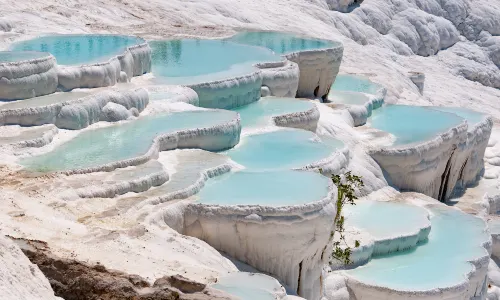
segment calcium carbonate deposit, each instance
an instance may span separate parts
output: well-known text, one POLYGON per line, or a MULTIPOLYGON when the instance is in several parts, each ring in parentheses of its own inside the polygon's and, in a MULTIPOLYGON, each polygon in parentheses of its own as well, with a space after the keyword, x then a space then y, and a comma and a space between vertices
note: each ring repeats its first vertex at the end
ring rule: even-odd
POLYGON ((500 0, 260 0, 244 1, 224 0, 32 1, 0 1, 0 261, 0 298, 5 300, 34 299, 234 299, 247 300, 500 299, 500 181, 500 0), (353 189, 354 205, 340 205, 350 188, 334 184, 331 175, 339 175, 344 184, 348 172, 360 177, 364 184, 353 189), (348 260, 339 260, 338 253, 345 249, 348 260))

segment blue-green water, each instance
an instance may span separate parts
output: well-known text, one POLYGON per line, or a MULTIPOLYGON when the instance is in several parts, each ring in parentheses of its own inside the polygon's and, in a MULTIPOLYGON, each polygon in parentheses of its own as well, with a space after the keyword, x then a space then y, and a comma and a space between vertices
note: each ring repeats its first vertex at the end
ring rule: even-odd
POLYGON ((149 43, 153 50, 152 57, 152 68, 153 72, 158 79, 170 84, 192 84, 225 79, 248 74, 256 70, 253 65, 260 62, 273 62, 280 61, 283 59, 268 49, 238 44, 222 40, 202 40, 184 39, 182 40, 174 40, 154 41, 149 43))
POLYGON ((209 180, 198 195, 200 203, 215 205, 257 205, 279 207, 277 206, 297 205, 309 203, 322 200, 328 195, 330 179, 318 173, 305 171, 298 171, 285 170, 281 171, 261 172, 239 171, 241 172, 232 172, 209 180))
POLYGON ((303 112, 313 108, 314 104, 308 101, 291 98, 283 98, 265 97, 257 101, 247 105, 232 110, 239 113, 241 118, 242 126, 246 127, 263 126, 271 124, 271 117, 298 112, 303 112))
POLYGON ((265 133, 246 136, 241 138, 240 143, 234 148, 227 151, 226 154, 234 161, 242 165, 251 170, 265 170, 286 169, 299 168, 326 158, 344 145, 341 141, 331 139, 328 144, 319 139, 316 135, 308 131, 296 129, 286 129, 265 133))
POLYGON ((472 110, 464 108, 458 107, 440 107, 434 106, 430 108, 437 110, 450 113, 453 113, 467 120, 468 124, 471 126, 473 126, 478 123, 484 121, 487 116, 486 114, 482 113, 472 110))
MULTIPOLYGON (((480 219, 455 209, 435 205, 430 207, 432 228, 427 242, 412 250, 400 252, 374 258, 368 264, 346 272, 351 276, 367 284, 386 287, 393 289, 406 291, 415 290, 422 291, 437 288, 449 287, 461 283, 466 279, 465 274, 473 270, 473 266, 467 261, 489 255, 481 245, 489 239, 488 234, 484 232, 485 223, 480 219)), ((393 221, 392 217, 385 220, 392 225, 396 228, 402 224, 393 221)))
POLYGON ((49 56, 50 54, 45 52, 25 51, 0 51, 0 63, 4 63, 21 61, 35 59, 49 56))
POLYGON ((243 32, 237 34, 229 39, 231 41, 243 44, 265 47, 270 49, 276 53, 281 54, 286 54, 301 51, 322 49, 340 46, 340 43, 332 41, 317 39, 301 37, 292 34, 279 32, 243 32))
POLYGON ((380 87, 379 85, 372 82, 367 78, 361 76, 353 75, 342 75, 338 74, 336 78, 334 83, 331 88, 331 90, 336 91, 341 91, 360 92, 370 94, 376 94, 380 87))
POLYGON ((37 156, 24 159, 20 162, 29 169, 40 171, 57 171, 93 167, 113 162, 132 158, 145 154, 151 146, 154 138, 161 134, 182 130, 209 127, 225 123, 237 117, 236 113, 228 111, 188 111, 175 113, 144 117, 134 121, 123 124, 119 124, 93 130, 84 131, 69 141, 57 147, 53 151, 37 156))
POLYGON ((373 111, 372 116, 369 121, 369 125, 374 128, 393 134, 396 138, 395 145, 399 145, 415 143, 429 140, 442 133, 462 123, 464 119, 454 114, 439 111, 426 107, 398 105, 389 105, 373 111))
POLYGON ((85 34, 83 35, 56 35, 44 36, 29 40, 19 42, 12 45, 11 50, 22 51, 37 51, 48 52, 55 56, 58 64, 63 65, 71 65, 86 64, 104 62, 114 56, 122 54, 127 47, 139 44, 144 43, 143 39, 131 36, 111 35, 95 35, 85 34))
POLYGON ((274 290, 280 287, 275 279, 262 274, 257 274, 237 272, 224 277, 220 278, 217 283, 212 285, 213 288, 226 292, 240 300, 275 300, 274 290))
POLYGON ((331 90, 328 95, 328 100, 333 103, 336 103, 352 105, 364 105, 370 101, 370 99, 364 94, 357 92, 339 91, 335 90, 331 90))
POLYGON ((345 209, 346 224, 357 228, 367 232, 372 236, 379 239, 383 239, 391 237, 395 237, 417 232, 428 223, 428 212, 423 208, 407 204, 392 202, 368 201, 359 201, 353 206, 346 206, 345 209))

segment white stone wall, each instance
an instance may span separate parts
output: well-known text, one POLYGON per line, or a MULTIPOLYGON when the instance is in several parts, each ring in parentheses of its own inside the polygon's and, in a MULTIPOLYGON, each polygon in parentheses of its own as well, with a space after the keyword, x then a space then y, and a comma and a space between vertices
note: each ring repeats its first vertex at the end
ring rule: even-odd
POLYGON ((54 93, 58 84, 58 79, 56 61, 52 54, 45 57, 35 59, 13 62, 0 63, 0 99, 5 100, 13 100, 29 98, 54 93))
POLYGON ((330 240, 336 209, 332 202, 336 196, 336 188, 331 184, 329 195, 323 200, 309 204, 285 207, 251 206, 242 205, 236 206, 222 206, 191 203, 185 209, 183 229, 184 234, 196 237, 205 241, 215 248, 262 271, 270 273, 274 275, 301 296, 311 300, 319 299, 321 291, 322 269, 329 256, 329 250, 327 246, 330 240))

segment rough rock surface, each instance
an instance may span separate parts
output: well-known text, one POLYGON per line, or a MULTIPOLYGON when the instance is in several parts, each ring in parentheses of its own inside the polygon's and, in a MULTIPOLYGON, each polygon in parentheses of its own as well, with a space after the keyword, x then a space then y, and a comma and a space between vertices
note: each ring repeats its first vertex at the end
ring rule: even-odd
POLYGON ((37 266, 32 264, 23 254, 21 250, 10 240, 2 235, 0 235, 0 299, 39 299, 50 300, 61 299, 55 296, 47 280, 37 266))
POLYGON ((180 275, 162 277, 155 281, 153 285, 140 276, 106 269, 102 264, 91 265, 74 260, 59 258, 51 254, 50 250, 44 242, 20 239, 15 239, 29 259, 38 266, 48 279, 56 294, 67 300, 162 300, 186 300, 233 299, 232 297, 220 291, 209 288, 204 284, 192 281, 180 275))
POLYGON ((132 112, 129 111, 122 105, 111 102, 109 102, 103 107, 100 118, 101 121, 116 122, 121 120, 125 120, 131 116, 132 116, 132 112))

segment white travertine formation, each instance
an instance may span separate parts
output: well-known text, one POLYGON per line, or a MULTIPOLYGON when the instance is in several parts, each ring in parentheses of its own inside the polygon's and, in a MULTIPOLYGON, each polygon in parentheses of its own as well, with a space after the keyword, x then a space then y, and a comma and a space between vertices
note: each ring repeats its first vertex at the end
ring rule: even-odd
POLYGON ((416 85, 419 90, 422 95, 424 91, 425 78, 425 74, 420 72, 409 72, 409 77, 412 82, 416 85))
POLYGON ((451 158, 450 165, 449 179, 447 184, 449 188, 443 191, 442 195, 445 199, 449 199, 452 195, 454 189, 464 189, 468 186, 478 181, 478 177, 484 168, 484 161, 483 159, 488 142, 490 138, 493 126, 493 119, 489 116, 485 116, 483 120, 473 126, 469 125, 466 142, 464 143, 459 143, 454 154, 451 158))
POLYGON ((86 127, 93 123, 100 121, 108 121, 108 115, 103 113, 103 108, 110 102, 121 105, 128 110, 135 108, 139 111, 143 111, 149 101, 148 94, 146 90, 140 88, 135 90, 113 91, 106 91, 74 100, 52 104, 44 106, 0 110, 0 125, 6 125, 11 124, 25 126, 36 126, 46 124, 55 124, 57 127, 67 129, 81 129, 86 127))
POLYGON ((368 285, 358 281, 350 277, 347 280, 347 284, 350 289, 354 291, 355 299, 361 300, 374 299, 372 300, 393 299, 420 299, 431 300, 454 299, 484 299, 487 287, 486 275, 489 261, 489 257, 485 257, 479 261, 473 263, 475 267, 474 271, 468 274, 464 274, 464 277, 468 277, 468 280, 464 280, 464 282, 455 286, 447 288, 437 288, 425 291, 398 291, 383 287, 368 285))
MULTIPOLYGON (((446 299, 485 299, 488 282, 487 274, 492 246, 491 240, 485 234, 483 239, 476 245, 482 249, 483 254, 476 252, 472 258, 468 258, 467 262, 471 264, 472 269, 463 275, 463 280, 455 284, 451 284, 446 287, 437 287, 423 290, 397 289, 362 282, 345 272, 338 273, 334 273, 336 276, 341 275, 345 275, 346 285, 349 289, 350 299, 373 299, 377 300, 388 299, 427 299, 431 300, 446 299)), ((415 193, 403 193, 396 195, 395 200, 401 197, 408 199, 415 205, 420 206, 426 206, 426 203, 432 203, 431 206, 436 204, 435 200, 415 193)), ((333 300, 334 298, 328 297, 323 300, 333 300)), ((455 208, 446 208, 452 210, 455 208)), ((440 204, 444 208, 444 204, 440 204)), ((484 228, 485 232, 488 229, 484 228)))
POLYGON ((4 127, 1 129, 5 129, 9 127, 13 127, 14 131, 9 134, 7 129, 7 133, 0 133, 0 145, 7 145, 11 146, 15 148, 38 147, 42 147, 51 143, 54 137, 58 132, 58 128, 51 124, 47 125, 32 128, 28 127, 12 126, 4 127))
POLYGON ((335 93, 329 93, 329 103, 335 106, 343 107, 345 106, 350 114, 354 122, 353 126, 360 126, 364 125, 372 114, 373 110, 380 108, 384 102, 385 93, 385 89, 381 89, 376 95, 355 92, 341 91, 335 91, 335 93), (337 104, 334 99, 335 99, 335 95, 340 95, 343 97, 355 97, 360 99, 364 98, 366 102, 363 104, 351 104, 343 103, 337 104))
POLYGON ((361 4, 364 0, 325 0, 327 4, 329 9, 338 11, 343 12, 349 12, 353 7, 353 6, 361 4))
POLYGON ((245 105, 256 101, 260 98, 262 82, 263 79, 262 72, 257 71, 251 74, 229 79, 198 84, 188 85, 198 94, 200 101, 199 103, 201 107, 210 108, 214 108, 229 109, 245 105))
POLYGON ((9 32, 11 31, 13 27, 12 23, 7 20, 3 19, 0 19, 0 31, 5 32, 9 32))
MULTIPOLYGON (((64 197, 70 200, 75 196, 82 198, 112 198, 130 192, 138 193, 146 191, 152 187, 160 186, 169 180, 169 176, 163 168, 161 164, 155 160, 151 160, 142 165, 121 169, 114 170, 113 172, 102 172, 87 174, 76 174, 68 177, 69 184, 74 190, 74 195, 67 193, 68 197, 64 197)), ((68 187, 65 187, 66 191, 69 191, 68 187)))
POLYGON ((496 259, 500 258, 500 230, 499 221, 497 218, 493 218, 488 221, 488 223, 491 235, 492 241, 492 257, 493 255, 496 259))
POLYGON ((178 102, 182 102, 190 104, 194 106, 199 106, 199 101, 198 94, 192 89, 184 86, 172 85, 153 85, 142 87, 147 90, 150 95, 150 101, 161 100, 162 102, 173 103, 178 102))
POLYGON ((123 106, 112 102, 108 102, 102 109, 101 115, 100 116, 102 121, 115 122, 119 121, 124 120, 132 116, 132 113, 123 106))
MULTIPOLYGON (((427 219, 427 222, 420 224, 421 228, 415 228, 414 232, 409 232, 399 235, 394 235, 381 239, 377 238, 362 230, 351 227, 346 228, 346 241, 352 251, 350 257, 351 263, 348 267, 356 267, 366 264, 374 255, 383 255, 405 250, 412 249, 418 247, 418 244, 426 240, 431 230, 431 224, 427 219), (359 247, 355 247, 355 242, 356 240, 360 242, 359 247)), ((345 267, 340 261, 333 259, 330 262, 330 267, 332 270, 341 269, 345 267)))
POLYGON ((286 60, 276 63, 263 63, 255 65, 261 70, 263 79, 261 84, 269 89, 269 94, 265 96, 288 97, 294 97, 296 96, 299 84, 300 73, 299 66, 291 61, 286 60))
POLYGON ((45 57, 12 62, 0 62, 0 99, 9 100, 25 99, 48 94, 55 92, 58 84, 58 79, 56 61, 54 57, 48 53, 45 57))
POLYGON ((112 86, 119 82, 130 81, 132 77, 144 74, 151 70, 151 49, 147 43, 144 43, 130 47, 122 54, 114 57, 105 62, 88 65, 76 66, 59 66, 57 74, 59 83, 59 88, 65 91, 71 90, 77 88, 90 88, 112 86))
POLYGON ((0 269, 0 294, 2 299, 9 300, 29 299, 60 300, 61 298, 55 296, 53 291, 47 279, 36 265, 32 264, 29 260, 23 253, 19 247, 7 238, 0 234, 0 263, 2 267, 0 269))
POLYGON ((329 176, 331 174, 338 174, 345 170, 349 164, 350 161, 349 150, 347 146, 342 147, 344 148, 339 149, 326 158, 316 162, 310 164, 297 169, 300 170, 317 170, 321 169, 323 175, 329 176))
POLYGON ((476 181, 479 173, 483 168, 483 157, 493 125, 492 119, 488 117, 469 130, 466 121, 431 140, 415 145, 385 148, 373 150, 369 153, 385 171, 393 185, 403 190, 417 191, 442 201, 447 200, 456 188, 461 188, 476 181))
POLYGON ((314 132, 316 131, 318 121, 320 117, 320 113, 317 107, 316 106, 306 111, 302 112, 298 112, 281 115, 277 116, 273 116, 272 119, 275 125, 282 127, 296 128, 301 129, 308 130, 314 132))
POLYGON ((198 203, 191 203, 185 208, 183 233, 192 236, 202 239, 217 249, 262 271, 273 274, 301 296, 310 299, 319 299, 322 281, 322 268, 329 255, 328 243, 330 239, 336 210, 332 202, 336 196, 336 187, 331 184, 329 195, 323 200, 303 205, 276 207, 244 205, 230 206, 209 205, 198 203))
POLYGON ((344 49, 342 44, 336 42, 335 47, 323 49, 302 51, 283 55, 289 60, 296 63, 299 67, 300 71, 300 75, 299 84, 297 92, 297 97, 312 98, 321 97, 326 98, 333 83, 339 71, 344 49))

